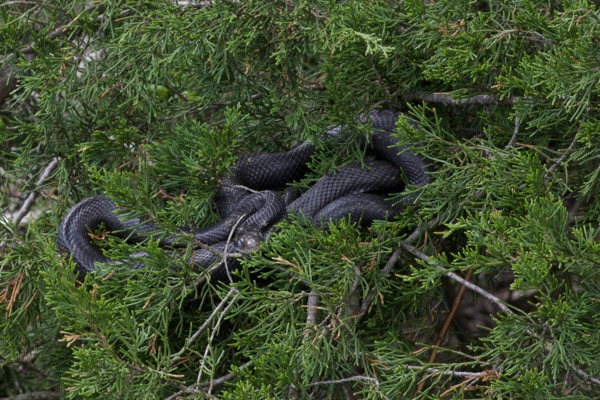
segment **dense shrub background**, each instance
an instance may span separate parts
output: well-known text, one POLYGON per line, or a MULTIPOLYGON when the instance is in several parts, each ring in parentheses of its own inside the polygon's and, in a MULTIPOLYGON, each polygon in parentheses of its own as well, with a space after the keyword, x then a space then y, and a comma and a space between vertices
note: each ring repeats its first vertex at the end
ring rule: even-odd
MULTIPOLYGON (((388 399, 413 398, 592 398, 600 394, 600 282, 600 203, 596 200, 600 181, 600 11, 589 1, 319 1, 218 1, 212 2, 35 0, 0 3, 0 204, 3 213, 0 222, 0 396, 85 399, 281 398, 388 399), (170 255, 152 242, 142 246, 151 256, 144 270, 130 271, 120 264, 77 285, 72 263, 56 249, 57 226, 69 207, 90 194, 105 193, 116 201, 126 215, 149 216, 167 233, 180 227, 209 225, 218 219, 211 202, 219 181, 241 153, 287 150, 306 139, 320 145, 308 177, 296 186, 305 188, 329 170, 365 156, 357 138, 369 130, 356 122, 359 115, 381 108, 400 110, 420 126, 416 131, 404 118, 398 122, 397 137, 430 160, 432 183, 423 189, 410 188, 416 201, 399 218, 363 229, 344 221, 324 233, 299 218, 284 223, 260 251, 243 261, 235 284, 216 284, 185 264, 186 254, 170 255), (321 141, 323 130, 341 124, 347 128, 345 139, 334 144, 321 141)), ((132 247, 107 238, 106 252, 115 258, 128 256, 132 247)))

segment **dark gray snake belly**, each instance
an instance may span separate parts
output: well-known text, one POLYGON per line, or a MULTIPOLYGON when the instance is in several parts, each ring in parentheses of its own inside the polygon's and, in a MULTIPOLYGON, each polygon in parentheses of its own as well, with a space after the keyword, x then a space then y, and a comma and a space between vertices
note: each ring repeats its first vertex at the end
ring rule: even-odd
MULTIPOLYGON (((305 143, 289 151, 280 153, 256 153, 240 157, 230 172, 222 181, 215 202, 222 219, 213 226, 191 230, 182 229, 184 236, 191 237, 196 246, 188 263, 210 269, 212 279, 225 279, 236 260, 226 255, 245 249, 255 249, 276 224, 290 213, 302 214, 320 228, 347 216, 366 225, 374 220, 394 217, 401 209, 403 205, 395 205, 385 199, 386 194, 402 192, 404 185, 400 170, 409 184, 424 187, 429 181, 424 160, 410 151, 404 151, 397 147, 398 140, 392 135, 399 114, 385 110, 373 112, 369 115, 373 129, 370 145, 377 159, 366 161, 365 165, 351 164, 321 178, 307 191, 295 199, 287 200, 277 192, 286 188, 289 183, 301 179, 307 171, 307 163, 315 150, 312 144, 305 143), (217 261, 230 260, 229 264, 217 261)), ((116 205, 104 195, 97 195, 86 199, 73 206, 64 218, 59 228, 58 241, 60 249, 71 255, 81 278, 98 268, 97 263, 113 263, 92 240, 90 234, 101 226, 131 242, 142 242, 152 237, 153 225, 136 219, 122 220, 115 212, 116 205)), ((187 246, 181 235, 159 240, 161 245, 171 248, 187 246)), ((134 268, 143 267, 144 252, 131 254, 134 268)), ((328 134, 335 134, 335 129, 328 134)))

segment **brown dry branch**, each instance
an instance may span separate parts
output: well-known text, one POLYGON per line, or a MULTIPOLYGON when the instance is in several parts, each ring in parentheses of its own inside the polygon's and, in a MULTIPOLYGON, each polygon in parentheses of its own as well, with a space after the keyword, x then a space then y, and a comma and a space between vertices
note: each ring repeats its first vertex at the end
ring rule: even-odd
POLYGON ((21 285, 24 279, 25 275, 25 270, 21 270, 17 278, 12 280, 8 282, 4 290, 0 291, 0 303, 7 303, 6 308, 6 315, 11 317, 13 310, 14 304, 17 298, 21 288, 21 285))
MULTIPOLYGON (((466 291, 466 286, 461 285, 454 300, 452 307, 441 328, 432 348, 428 363, 431 364, 435 362, 438 353, 437 348, 440 348, 446 336, 451 324, 455 317, 466 291)), ((416 390, 416 394, 422 392, 427 381, 424 378, 419 384, 416 390)), ((472 278, 473 273, 473 269, 469 269, 466 274, 464 279, 468 281, 472 278)))

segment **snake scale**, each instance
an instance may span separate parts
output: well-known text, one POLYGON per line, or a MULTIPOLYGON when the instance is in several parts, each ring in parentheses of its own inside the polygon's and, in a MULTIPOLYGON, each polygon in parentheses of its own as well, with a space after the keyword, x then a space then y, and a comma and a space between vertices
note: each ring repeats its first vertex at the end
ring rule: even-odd
MULTIPOLYGON (((184 236, 191 236, 196 246, 188 262, 202 268, 209 268, 212 279, 225 279, 237 260, 227 254, 240 253, 241 249, 254 250, 260 241, 264 240, 275 224, 291 213, 300 214, 312 221, 316 226, 321 227, 349 216, 353 220, 367 225, 374 220, 394 217, 401 209, 403 205, 395 205, 386 199, 386 195, 403 191, 405 181, 412 185, 423 186, 429 182, 425 161, 412 152, 397 146, 398 140, 392 135, 399 113, 388 110, 372 111, 368 116, 372 125, 370 147, 376 159, 348 165, 319 179, 312 187, 295 199, 282 195, 289 184, 302 178, 308 170, 307 164, 314 152, 314 146, 306 142, 288 151, 279 153, 254 153, 239 157, 235 165, 221 182, 215 198, 215 203, 221 217, 219 222, 206 228, 182 229, 184 236)), ((116 205, 105 195, 95 195, 74 205, 61 222, 58 235, 58 243, 61 250, 71 255, 81 279, 88 273, 98 269, 98 263, 117 263, 106 256, 91 237, 100 226, 130 242, 142 242, 153 236, 154 225, 136 219, 124 220, 115 213, 116 205)), ((185 246, 179 235, 158 241, 160 245, 169 248, 185 246)), ((146 253, 139 252, 131 254, 132 268, 142 268, 146 253)), ((339 128, 335 128, 326 134, 335 136, 339 128)))

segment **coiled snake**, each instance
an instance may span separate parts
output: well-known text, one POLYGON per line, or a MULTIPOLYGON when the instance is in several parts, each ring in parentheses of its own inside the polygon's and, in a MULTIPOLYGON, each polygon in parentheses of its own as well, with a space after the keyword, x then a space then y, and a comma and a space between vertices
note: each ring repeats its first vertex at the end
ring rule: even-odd
MULTIPOLYGON (((307 164, 314 151, 314 146, 306 142, 289 151, 280 153, 258 153, 242 156, 221 183, 215 202, 222 219, 211 227, 185 231, 201 248, 196 248, 188 262, 203 268, 210 268, 213 279, 223 279, 228 276, 227 263, 217 262, 227 257, 230 267, 236 262, 226 254, 236 253, 245 248, 253 249, 268 234, 275 224, 285 218, 288 213, 296 213, 312 220, 315 225, 324 226, 347 216, 364 224, 370 224, 373 220, 394 217, 401 209, 403 205, 395 205, 385 199, 386 194, 402 192, 404 185, 400 170, 410 185, 423 186, 429 182, 424 160, 411 152, 397 147, 398 140, 391 135, 399 114, 388 110, 372 112, 369 116, 373 129, 370 146, 377 159, 366 161, 365 165, 351 164, 321 178, 308 190, 294 200, 285 200, 277 191, 285 189, 288 184, 303 177, 307 171, 307 164)), ((113 263, 90 238, 90 233, 102 226, 129 241, 140 242, 152 237, 153 224, 144 224, 137 220, 122 220, 115 212, 116 205, 103 194, 85 199, 72 207, 62 221, 59 229, 58 242, 60 248, 71 255, 81 278, 98 268, 97 263, 113 263)), ((181 246, 178 236, 159 241, 162 246, 171 247, 181 246)), ((134 268, 142 268, 144 253, 133 253, 134 268)), ((328 134, 335 134, 335 129, 328 134)))

